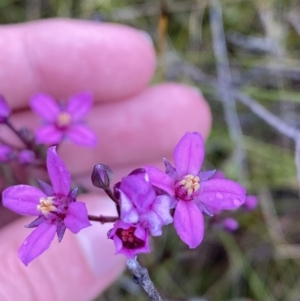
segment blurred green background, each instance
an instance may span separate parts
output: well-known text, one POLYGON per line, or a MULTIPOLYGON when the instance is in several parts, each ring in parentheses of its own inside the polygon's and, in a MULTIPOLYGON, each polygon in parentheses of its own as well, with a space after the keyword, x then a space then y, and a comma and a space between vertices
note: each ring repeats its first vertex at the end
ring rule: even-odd
MULTIPOLYGON (((207 144, 206 167, 223 170, 227 177, 241 181, 247 188, 249 193, 259 197, 259 207, 252 212, 241 211, 225 214, 237 219, 241 227, 234 233, 229 233, 207 223, 204 242, 196 250, 190 250, 179 240, 172 227, 168 227, 163 236, 153 240, 154 253, 149 256, 139 256, 142 263, 147 266, 157 287, 169 300, 248 301, 297 300, 300 296, 300 214, 299 186, 295 161, 300 154, 295 153, 294 142, 272 128, 243 105, 229 96, 232 106, 226 106, 226 92, 218 93, 218 85, 211 85, 217 81, 220 64, 216 58, 219 50, 213 42, 211 12, 217 8, 223 17, 222 24, 225 36, 231 77, 230 85, 250 96, 293 128, 300 128, 299 110, 300 98, 300 5, 299 0, 190 0, 148 1, 126 0, 0 0, 0 23, 5 24, 23 22, 42 18, 61 17, 86 19, 98 22, 115 22, 129 25, 145 31, 152 37, 158 53, 158 66, 153 82, 170 80, 188 84, 200 89, 211 106, 214 119, 213 129, 207 144), (232 122, 238 115, 237 128, 232 122)), ((97 300, 146 300, 138 287, 133 283, 129 274, 125 274, 97 300)))

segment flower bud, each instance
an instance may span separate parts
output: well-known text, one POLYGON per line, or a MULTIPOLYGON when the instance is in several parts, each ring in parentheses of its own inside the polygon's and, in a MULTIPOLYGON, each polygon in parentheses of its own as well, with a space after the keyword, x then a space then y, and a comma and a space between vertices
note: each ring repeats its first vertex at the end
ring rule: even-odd
POLYGON ((109 166, 104 164, 99 164, 95 165, 92 173, 91 178, 93 185, 97 187, 102 189, 106 189, 109 188, 113 173, 109 166))
POLYGON ((36 157, 33 151, 25 149, 19 152, 18 155, 17 159, 19 163, 23 165, 30 164, 34 164, 36 161, 36 157))
POLYGON ((7 103, 5 99, 1 94, 0 97, 0 123, 5 123, 7 119, 11 113, 11 110, 7 103))
POLYGON ((247 197, 246 195, 245 204, 244 202, 243 207, 246 209, 244 210, 250 211, 254 210, 257 207, 258 203, 257 197, 253 195, 248 195, 247 197))
POLYGON ((225 220, 224 218, 223 225, 222 224, 223 228, 223 229, 229 232, 233 232, 237 230, 239 228, 239 224, 235 219, 231 218, 226 218, 225 220))

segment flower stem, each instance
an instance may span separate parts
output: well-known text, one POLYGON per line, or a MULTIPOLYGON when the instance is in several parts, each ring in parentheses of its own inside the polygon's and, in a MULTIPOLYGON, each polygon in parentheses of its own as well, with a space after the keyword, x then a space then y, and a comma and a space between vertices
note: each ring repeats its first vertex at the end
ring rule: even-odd
POLYGON ((113 202, 117 203, 115 204, 119 206, 119 202, 118 200, 114 195, 111 189, 109 187, 105 189, 103 189, 105 192, 113 202))
POLYGON ((19 131, 14 127, 8 119, 6 120, 6 124, 13 133, 20 139, 29 150, 33 150, 34 152, 32 144, 25 139, 24 138, 22 135, 20 135, 19 131))
POLYGON ((102 215, 98 216, 88 215, 88 219, 91 221, 96 221, 101 223, 101 224, 114 222, 120 219, 118 218, 120 217, 108 216, 104 216, 102 215))
POLYGON ((149 299, 149 300, 154 301, 163 301, 158 291, 155 287, 150 277, 147 269, 141 266, 137 260, 136 256, 135 258, 127 260, 127 266, 133 276, 134 282, 142 287, 149 299))

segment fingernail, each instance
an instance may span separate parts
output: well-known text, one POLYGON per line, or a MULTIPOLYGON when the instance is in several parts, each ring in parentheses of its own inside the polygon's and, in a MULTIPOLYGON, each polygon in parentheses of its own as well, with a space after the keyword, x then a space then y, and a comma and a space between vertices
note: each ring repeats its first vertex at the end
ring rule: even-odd
POLYGON ((150 35, 150 34, 145 31, 142 30, 140 31, 141 33, 150 44, 153 45, 153 41, 151 36, 150 35))
MULTIPOLYGON (((107 232, 112 228, 113 224, 111 223, 105 224, 101 224, 96 222, 92 222, 92 226, 84 229, 76 236, 79 242, 80 247, 90 269, 94 274, 95 276, 100 277, 109 272, 113 269, 117 268, 121 270, 124 265, 125 260, 124 256, 120 255, 115 255, 115 248, 112 240, 107 239, 107 232)), ((111 201, 107 200, 104 202, 98 199, 96 204, 90 204, 94 202, 88 202, 88 210, 90 214, 97 215, 105 215, 109 216, 116 214, 114 205, 111 201)))

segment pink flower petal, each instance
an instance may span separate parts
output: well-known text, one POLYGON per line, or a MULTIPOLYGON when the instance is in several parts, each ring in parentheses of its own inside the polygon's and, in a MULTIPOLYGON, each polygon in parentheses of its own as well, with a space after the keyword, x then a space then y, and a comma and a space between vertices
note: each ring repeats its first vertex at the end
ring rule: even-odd
POLYGON ((139 215, 138 215, 137 211, 133 205, 132 201, 129 199, 128 198, 125 193, 122 192, 122 190, 118 190, 120 194, 120 199, 119 197, 120 202, 121 220, 126 223, 137 223, 139 219, 139 215))
POLYGON ((196 132, 190 133, 189 132, 184 135, 176 146, 174 152, 174 160, 176 169, 178 173, 179 178, 185 175, 191 174, 192 175, 197 175, 200 171, 204 157, 205 151, 203 138, 200 134, 196 132))
POLYGON ((160 170, 155 167, 151 166, 144 166, 143 168, 145 169, 149 177, 149 179, 152 185, 156 186, 162 189, 168 193, 173 196, 175 194, 174 189, 174 180, 167 174, 160 170))
POLYGON ((91 223, 89 222, 88 215, 86 207, 86 204, 83 202, 74 202, 69 205, 69 206, 66 218, 64 219, 64 223, 67 228, 72 232, 76 234, 82 229, 86 227, 91 226, 91 223))
POLYGON ((37 208, 37 206, 40 202, 40 198, 46 196, 44 192, 37 188, 27 185, 18 185, 16 186, 12 186, 4 190, 2 196, 2 201, 4 206, 17 213, 23 215, 30 215, 35 216, 41 213, 37 208))
POLYGON ((153 211, 149 211, 145 214, 141 214, 140 217, 139 221, 141 225, 145 228, 149 229, 150 232, 152 236, 160 236, 162 233, 162 228, 163 224, 162 221, 158 215, 153 211))
POLYGON ((75 122, 80 120, 90 111, 92 107, 93 101, 92 93, 88 92, 84 92, 71 96, 73 97, 70 97, 66 107, 66 111, 72 116, 72 121, 76 121, 75 122))
POLYGON ((196 248, 202 241, 204 234, 204 221, 202 213, 195 203, 191 201, 178 201, 177 205, 175 209, 174 220, 174 226, 180 238, 191 248, 196 248))
POLYGON ((26 266, 34 259, 48 249, 51 243, 54 238, 56 231, 56 227, 54 224, 50 224, 46 222, 43 222, 30 234, 20 247, 18 251, 18 255, 21 260, 26 266))
POLYGON ((46 94, 45 94, 40 93, 33 96, 30 101, 30 106, 32 110, 40 116, 40 117, 49 122, 54 122, 60 112, 60 109, 57 103, 53 98, 46 94))
POLYGON ((147 173, 141 172, 142 173, 135 174, 135 173, 128 176, 122 178, 120 188, 126 195, 137 209, 139 213, 146 211, 144 210, 149 210, 149 206, 152 204, 155 199, 156 195, 150 182, 147 173))
POLYGON ((71 181, 71 176, 64 163, 57 154, 56 149, 56 147, 50 147, 47 152, 47 166, 48 172, 54 191, 56 194, 60 194, 66 196, 68 195, 70 191, 71 181))
POLYGON ((205 181, 200 184, 200 192, 196 200, 204 203, 219 210, 226 210, 235 209, 239 207, 244 203, 245 199, 245 194, 246 192, 244 188, 236 182, 226 179, 210 179, 212 180, 205 181))
POLYGON ((95 147, 98 141, 96 134, 90 129, 87 127, 83 125, 72 125, 69 129, 67 133, 67 135, 71 141, 79 145, 90 147, 95 147))
POLYGON ((157 196, 153 204, 152 205, 152 210, 156 212, 156 213, 162 221, 163 224, 165 225, 169 224, 173 222, 173 219, 170 213, 171 198, 169 196, 165 195, 159 195, 161 196, 157 196))
POLYGON ((55 126, 51 125, 47 125, 37 129, 35 133, 36 141, 39 144, 47 144, 51 145, 55 144, 59 144, 63 138, 63 132, 57 129, 55 126))

